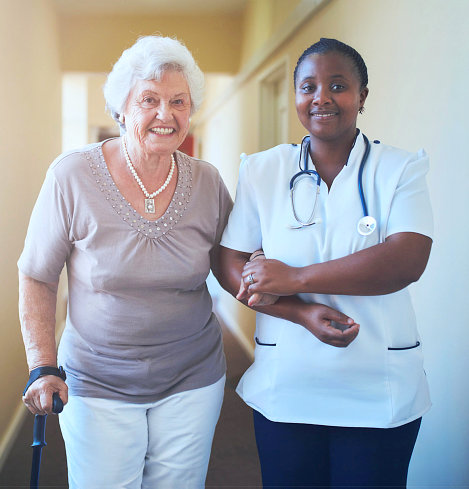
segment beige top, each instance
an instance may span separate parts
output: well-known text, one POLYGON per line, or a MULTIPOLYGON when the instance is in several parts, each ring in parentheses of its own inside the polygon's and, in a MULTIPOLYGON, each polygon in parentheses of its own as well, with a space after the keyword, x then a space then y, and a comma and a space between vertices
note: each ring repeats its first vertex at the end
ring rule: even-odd
POLYGON ((222 377, 226 369, 219 324, 212 312, 212 303, 205 282, 211 266, 210 252, 219 241, 232 206, 231 198, 218 172, 212 165, 177 152, 178 180, 175 193, 166 212, 157 221, 148 221, 137 213, 119 192, 107 168, 100 143, 59 156, 51 165, 33 211, 23 252, 18 263, 19 269, 26 275, 43 282, 56 282, 66 262, 69 286, 69 300, 66 327, 59 348, 59 362, 66 369, 70 394, 142 402, 151 402, 182 391, 210 385, 222 377))

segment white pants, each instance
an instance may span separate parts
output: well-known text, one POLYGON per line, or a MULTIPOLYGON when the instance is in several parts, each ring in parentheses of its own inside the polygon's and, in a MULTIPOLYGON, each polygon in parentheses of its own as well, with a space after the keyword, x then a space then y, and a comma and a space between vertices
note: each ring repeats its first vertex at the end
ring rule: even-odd
POLYGON ((75 489, 197 489, 204 487, 214 432, 222 404, 225 380, 225 376, 213 385, 176 394, 155 403, 137 404, 112 400, 71 396, 59 419, 67 455, 69 487, 75 489))

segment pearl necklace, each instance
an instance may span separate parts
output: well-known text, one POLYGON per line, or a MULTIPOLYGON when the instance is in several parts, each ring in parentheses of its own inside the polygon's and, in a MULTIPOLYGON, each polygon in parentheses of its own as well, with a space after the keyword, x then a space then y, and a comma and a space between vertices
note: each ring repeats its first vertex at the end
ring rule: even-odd
POLYGON ((143 183, 137 173, 135 168, 132 163, 128 152, 126 144, 125 137, 122 137, 122 145, 124 156, 131 173, 140 187, 145 196, 144 204, 145 212, 148 213, 155 213, 155 206, 154 197, 164 191, 169 184, 171 180, 176 166, 173 154, 171 154, 171 166, 167 177, 165 181, 162 186, 157 189, 157 190, 150 194, 145 187, 143 183))

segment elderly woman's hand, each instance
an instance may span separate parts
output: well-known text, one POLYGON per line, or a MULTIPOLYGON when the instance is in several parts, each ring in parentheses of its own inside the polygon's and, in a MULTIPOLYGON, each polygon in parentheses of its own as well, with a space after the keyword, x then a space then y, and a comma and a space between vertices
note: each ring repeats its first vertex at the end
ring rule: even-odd
POLYGON ((52 397, 55 392, 58 393, 64 405, 68 402, 68 388, 65 382, 59 377, 52 375, 49 375, 41 377, 31 384, 24 397, 23 398, 23 402, 31 413, 35 414, 44 415, 52 413, 52 397))
MULTIPOLYGON (((249 288, 249 280, 247 284, 243 277, 240 282, 240 287, 236 299, 241 300, 248 298, 247 304, 251 307, 258 306, 265 306, 274 304, 278 300, 279 296, 271 294, 263 293, 250 293, 249 288)), ((251 254, 249 261, 246 263, 250 263, 256 261, 265 261, 265 256, 262 250, 257 250, 251 254)))
POLYGON ((280 261, 269 259, 251 261, 247 262, 242 273, 242 281, 245 285, 247 289, 247 293, 250 297, 254 294, 273 294, 278 296, 291 295, 301 292, 298 288, 298 269, 291 267, 280 261))

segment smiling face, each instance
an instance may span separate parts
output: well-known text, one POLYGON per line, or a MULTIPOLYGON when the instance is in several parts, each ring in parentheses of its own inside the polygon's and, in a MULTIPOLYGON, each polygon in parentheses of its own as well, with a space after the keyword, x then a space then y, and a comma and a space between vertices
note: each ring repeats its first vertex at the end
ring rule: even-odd
POLYGON ((179 71, 170 70, 163 73, 160 81, 154 80, 138 80, 130 92, 123 112, 125 123, 128 146, 141 155, 149 157, 153 155, 168 156, 178 148, 184 140, 188 132, 191 109, 191 100, 189 87, 183 75, 179 71))
POLYGON ((332 51, 325 54, 314 54, 306 57, 298 68, 296 79, 295 93, 296 109, 300 121, 310 134, 312 138, 325 141, 351 141, 355 137, 356 129, 356 121, 359 109, 363 106, 368 93, 368 88, 361 88, 359 75, 352 60, 340 53, 332 51))

